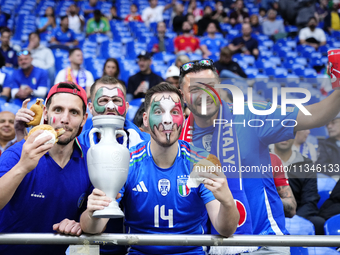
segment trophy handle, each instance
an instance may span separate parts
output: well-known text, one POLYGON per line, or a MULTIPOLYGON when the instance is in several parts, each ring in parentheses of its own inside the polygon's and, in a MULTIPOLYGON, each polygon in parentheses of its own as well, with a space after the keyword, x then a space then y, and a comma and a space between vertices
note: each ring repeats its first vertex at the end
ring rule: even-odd
POLYGON ((127 135, 125 132, 126 131, 120 130, 116 130, 116 136, 118 134, 123 135, 123 143, 124 147, 127 147, 127 138, 128 140, 127 135))
POLYGON ((91 147, 95 145, 94 141, 93 134, 99 132, 97 133, 101 133, 101 130, 97 128, 92 128, 89 134, 90 141, 90 145, 91 147))

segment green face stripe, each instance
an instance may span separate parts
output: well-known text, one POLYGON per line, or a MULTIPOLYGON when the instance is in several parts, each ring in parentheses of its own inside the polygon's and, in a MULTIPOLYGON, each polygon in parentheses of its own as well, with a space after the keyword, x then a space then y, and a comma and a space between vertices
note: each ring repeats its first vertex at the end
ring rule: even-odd
POLYGON ((200 89, 204 91, 209 95, 210 95, 210 96, 213 100, 215 104, 216 105, 217 105, 216 101, 214 97, 208 90, 198 87, 200 89))
POLYGON ((153 133, 153 129, 156 124, 157 129, 159 125, 162 121, 162 115, 157 115, 153 112, 158 109, 161 111, 160 102, 160 101, 155 102, 155 99, 153 99, 153 101, 151 105, 150 111, 149 124, 152 131, 153 133))
POLYGON ((95 95, 95 98, 93 103, 95 111, 98 113, 104 113, 106 108, 104 104, 104 106, 99 106, 98 104, 98 100, 102 95, 103 97, 103 87, 99 88, 101 89, 98 89, 95 95))

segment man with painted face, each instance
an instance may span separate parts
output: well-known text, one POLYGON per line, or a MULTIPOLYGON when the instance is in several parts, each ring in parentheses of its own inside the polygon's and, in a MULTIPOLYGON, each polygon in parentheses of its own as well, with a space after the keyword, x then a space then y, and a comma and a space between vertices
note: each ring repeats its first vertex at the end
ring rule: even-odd
MULTIPOLYGON (((126 87, 113 77, 108 76, 104 76, 98 80, 90 87, 91 102, 88 103, 89 108, 93 116, 106 115, 113 115, 120 116, 125 118, 129 107, 129 104, 126 100, 126 87)), ((130 121, 125 119, 124 129, 128 136, 128 148, 131 148, 141 142, 150 140, 150 135, 139 130, 139 128, 130 121)), ((108 224, 105 232, 114 233, 123 233, 123 219, 111 219, 108 224)), ((124 246, 101 246, 101 254, 126 254, 126 250, 124 246)), ((90 147, 89 134, 92 128, 92 127, 81 133, 78 137, 80 143, 90 147)), ((95 143, 98 143, 100 139, 100 134, 97 134, 94 138, 95 143)), ((121 144, 123 143, 123 137, 117 137, 117 141, 121 144)))
MULTIPOLYGON (((192 148, 187 142, 178 140, 184 123, 183 108, 184 104, 180 90, 165 82, 147 90, 143 118, 144 125, 150 128, 151 141, 144 142, 130 149, 131 156, 129 173, 126 183, 120 192, 123 196, 122 201, 125 208, 125 224, 129 233, 176 234, 203 234, 204 215, 208 214, 215 227, 221 235, 231 236, 235 230, 239 216, 225 177, 223 173, 216 171, 216 175, 209 171, 200 174, 205 178, 204 183, 196 188, 188 188, 186 182, 191 171, 191 161, 187 158, 195 159, 202 156, 193 153, 192 148)), ((109 198, 100 189, 94 189, 89 197, 87 210, 82 214, 80 222, 83 231, 94 234, 102 232, 108 220, 103 218, 97 219, 92 217, 93 211, 102 209, 108 205, 109 198)), ((192 246, 144 246, 132 245, 128 254, 206 254, 202 247, 192 246)))
MULTIPOLYGON (((181 67, 180 84, 186 103, 192 113, 187 120, 181 138, 192 142, 196 147, 205 148, 206 143, 212 144, 210 154, 218 153, 220 162, 243 170, 240 184, 246 195, 250 210, 246 213, 251 216, 251 225, 253 234, 260 235, 281 235, 286 234, 284 213, 282 203, 278 194, 270 171, 249 171, 245 171, 255 167, 260 168, 271 163, 268 147, 269 143, 275 143, 293 138, 295 131, 309 129, 324 125, 335 117, 340 109, 340 91, 336 90, 325 99, 318 103, 303 107, 287 107, 285 113, 281 113, 282 108, 274 107, 268 103, 252 103, 255 110, 273 110, 267 115, 255 114, 249 110, 250 104, 244 104, 242 99, 234 95, 234 104, 228 104, 218 98, 218 94, 214 86, 219 80, 212 60, 200 60, 187 63, 181 67), (235 109, 244 109, 244 114, 234 114, 235 109), (213 125, 216 119, 229 120, 219 124, 213 125), (202 100, 203 95, 207 97, 205 109, 202 100), (256 124, 251 120, 256 119, 256 124), (202 107, 206 112, 202 113, 202 107)), ((279 254, 290 254, 289 247, 262 247, 253 253, 256 254, 279 254)), ((247 220, 243 225, 238 227, 236 233, 247 224, 247 220)), ((232 175, 232 172, 226 172, 227 176, 232 175)), ((216 254, 225 254, 221 252, 216 254)), ((232 192, 232 187, 229 183, 232 192)))

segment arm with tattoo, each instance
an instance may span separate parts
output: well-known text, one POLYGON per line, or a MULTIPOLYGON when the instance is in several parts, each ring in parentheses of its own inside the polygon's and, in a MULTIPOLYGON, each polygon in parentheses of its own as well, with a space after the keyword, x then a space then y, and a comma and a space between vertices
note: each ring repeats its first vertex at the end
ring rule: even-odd
POLYGON ((282 201, 284 208, 285 217, 292 218, 296 213, 297 204, 290 186, 278 186, 280 187, 276 187, 282 201))

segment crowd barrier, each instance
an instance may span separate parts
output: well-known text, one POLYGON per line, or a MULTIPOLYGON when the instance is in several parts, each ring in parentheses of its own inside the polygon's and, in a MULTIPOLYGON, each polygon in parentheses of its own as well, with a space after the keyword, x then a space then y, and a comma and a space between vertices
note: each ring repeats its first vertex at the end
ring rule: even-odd
POLYGON ((280 236, 270 235, 237 235, 227 238, 217 235, 181 235, 159 234, 112 234, 90 235, 72 236, 56 234, 24 233, 13 234, 0 234, 0 244, 24 244, 28 245, 32 244, 49 245, 61 244, 66 245, 149 245, 184 246, 280 246, 313 247, 340 247, 340 235, 329 236, 291 235, 280 236))

